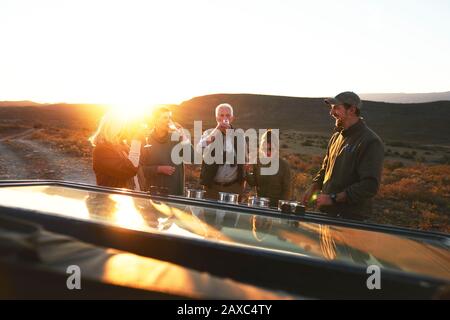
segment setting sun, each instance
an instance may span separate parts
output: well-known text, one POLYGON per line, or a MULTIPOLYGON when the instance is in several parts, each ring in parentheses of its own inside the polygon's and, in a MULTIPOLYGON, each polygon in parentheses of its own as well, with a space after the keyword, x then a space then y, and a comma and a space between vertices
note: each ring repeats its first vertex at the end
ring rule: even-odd
POLYGON ((151 105, 143 103, 124 102, 122 103, 116 103, 108 104, 107 106, 112 113, 116 116, 125 120, 132 120, 138 118, 146 117, 151 115, 152 110, 157 106, 155 105, 151 105))

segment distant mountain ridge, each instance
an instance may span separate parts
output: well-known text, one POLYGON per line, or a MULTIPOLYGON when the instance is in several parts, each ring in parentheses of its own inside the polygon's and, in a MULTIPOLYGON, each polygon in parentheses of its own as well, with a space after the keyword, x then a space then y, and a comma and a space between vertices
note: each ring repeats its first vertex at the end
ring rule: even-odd
MULTIPOLYGON (((306 98, 245 94, 215 94, 192 98, 182 103, 174 111, 175 115, 182 119, 184 123, 192 125, 194 120, 203 120, 203 126, 214 126, 214 108, 220 103, 227 102, 233 105, 236 117, 235 125, 244 128, 269 128, 294 129, 306 132, 314 132, 329 136, 333 131, 334 122, 329 113, 329 109, 323 102, 323 98, 306 98)), ((363 101, 362 115, 369 126, 383 139, 435 144, 450 144, 450 128, 448 124, 450 117, 450 101, 441 101, 417 104, 400 104, 369 101, 363 101)))
MULTIPOLYGON (((219 104, 226 102, 233 105, 236 117, 235 126, 243 128, 266 128, 293 129, 305 132, 312 132, 327 136, 332 135, 334 120, 330 117, 328 108, 323 102, 323 98, 306 98, 248 94, 213 94, 193 98, 183 102, 177 106, 171 106, 175 119, 187 128, 192 128, 195 120, 202 120, 203 129, 215 126, 214 108, 219 104)), ((427 103, 412 103, 406 104, 363 101, 362 115, 370 127, 384 140, 391 140, 413 142, 424 144, 435 144, 450 145, 450 127, 447 122, 450 117, 450 101, 439 101, 427 103)), ((27 101, 34 106, 24 107, 18 107, 22 102, 7 103, 12 108, 6 108, 5 103, 0 103, 0 121, 27 119, 32 122, 41 121, 45 124, 48 120, 57 123, 62 118, 71 119, 74 126, 83 127, 87 125, 87 118, 95 126, 100 116, 105 112, 105 108, 97 105, 82 105, 66 104, 44 105, 37 104, 27 101)))
POLYGON ((422 103, 438 101, 450 101, 450 91, 445 92, 425 93, 378 93, 360 94, 360 97, 364 100, 376 101, 380 102, 399 103, 422 103))
POLYGON ((2 106, 9 107, 27 107, 42 106, 47 104, 36 103, 36 102, 24 100, 25 101, 0 101, 0 107, 4 107, 2 106))

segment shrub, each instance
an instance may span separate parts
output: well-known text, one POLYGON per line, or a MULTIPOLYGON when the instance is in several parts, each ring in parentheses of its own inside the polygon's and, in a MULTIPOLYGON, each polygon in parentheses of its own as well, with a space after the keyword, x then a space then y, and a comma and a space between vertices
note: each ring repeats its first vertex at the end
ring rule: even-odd
POLYGON ((404 151, 401 155, 402 158, 409 159, 414 159, 414 155, 411 153, 407 151, 404 151))
POLYGON ((386 168, 392 171, 393 170, 404 167, 404 166, 403 162, 399 161, 385 161, 384 166, 386 168))

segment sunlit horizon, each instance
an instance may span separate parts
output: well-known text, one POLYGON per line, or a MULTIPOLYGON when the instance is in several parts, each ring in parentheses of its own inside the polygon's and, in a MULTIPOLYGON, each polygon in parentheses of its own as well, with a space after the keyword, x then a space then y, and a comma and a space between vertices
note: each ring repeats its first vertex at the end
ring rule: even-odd
POLYGON ((194 97, 219 93, 238 93, 306 97, 326 97, 345 90, 352 90, 358 93, 412 93, 445 92, 450 90, 450 42, 447 37, 450 26, 450 2, 442 0, 429 1, 359 1, 353 0, 285 1, 255 0, 242 1, 174 0, 159 1, 123 0, 112 1, 100 0, 3 0, 0 4, 0 101, 26 100, 44 103, 76 103, 146 105, 179 104, 194 97))

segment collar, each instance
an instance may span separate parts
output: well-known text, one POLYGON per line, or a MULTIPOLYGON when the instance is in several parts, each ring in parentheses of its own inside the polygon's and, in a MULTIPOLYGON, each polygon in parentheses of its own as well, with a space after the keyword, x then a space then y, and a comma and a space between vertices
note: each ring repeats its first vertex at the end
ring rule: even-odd
POLYGON ((360 131, 364 128, 366 127, 365 122, 360 118, 361 119, 350 127, 346 129, 341 131, 341 134, 345 137, 351 136, 352 135, 360 131))

